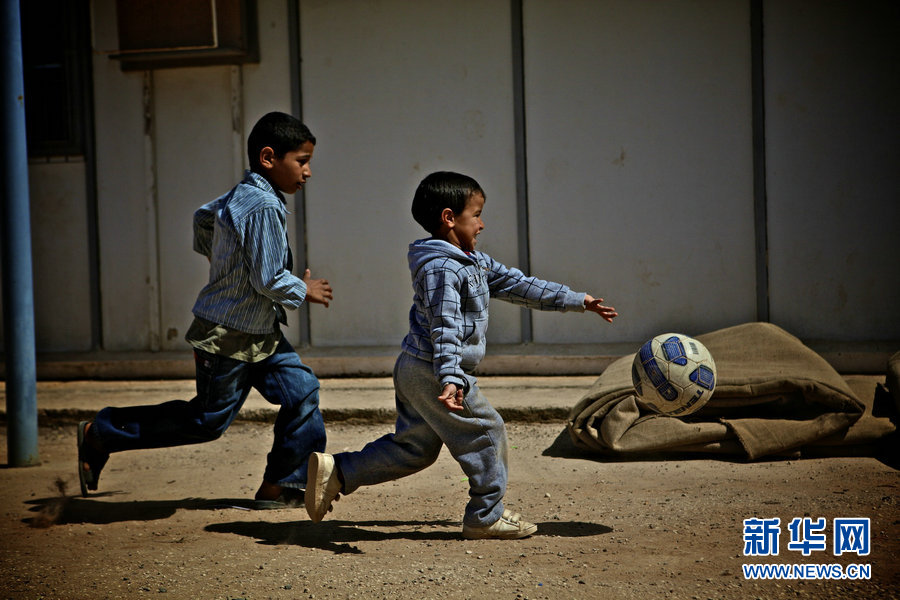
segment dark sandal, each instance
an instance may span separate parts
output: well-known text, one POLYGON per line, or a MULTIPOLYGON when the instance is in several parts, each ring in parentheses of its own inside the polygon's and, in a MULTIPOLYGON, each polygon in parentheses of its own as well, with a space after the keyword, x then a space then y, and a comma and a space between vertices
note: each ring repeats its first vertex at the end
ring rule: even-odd
POLYGON ((78 426, 77 437, 79 482, 82 496, 87 497, 89 490, 97 491, 100 473, 109 458, 109 454, 95 450, 86 439, 85 430, 90 423, 89 421, 81 421, 78 426), (84 465, 87 464, 89 468, 85 470, 84 465))
POLYGON ((304 505, 305 494, 304 490, 295 488, 284 487, 281 494, 276 501, 289 507, 296 507, 304 505))
POLYGON ((270 490, 261 497, 258 490, 254 500, 258 508, 272 508, 297 507, 304 504, 305 494, 304 490, 296 488, 277 486, 281 488, 276 497, 270 490))

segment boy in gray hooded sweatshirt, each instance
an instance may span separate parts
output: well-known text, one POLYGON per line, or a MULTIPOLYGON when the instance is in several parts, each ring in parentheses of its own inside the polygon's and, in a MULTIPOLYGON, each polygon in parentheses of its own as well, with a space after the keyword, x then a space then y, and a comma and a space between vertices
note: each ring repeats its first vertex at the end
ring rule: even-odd
POLYGON ((360 487, 394 480, 417 472, 434 463, 445 443, 468 477, 470 495, 463 521, 462 537, 512 539, 530 536, 538 528, 503 506, 507 480, 507 437, 503 420, 480 391, 472 372, 484 356, 489 297, 495 297, 533 309, 597 313, 609 323, 617 314, 614 308, 602 305, 603 299, 571 291, 567 286, 523 275, 522 271, 504 266, 482 252, 475 251, 476 238, 485 227, 481 217, 486 195, 473 178, 452 172, 437 172, 425 177, 416 190, 412 207, 413 216, 433 237, 412 242, 408 255, 414 290, 414 303, 410 311, 410 329, 393 372, 398 416, 395 431, 367 444, 361 451, 336 454, 312 453, 307 474, 306 508, 313 523, 322 520, 340 493, 348 494, 360 487))

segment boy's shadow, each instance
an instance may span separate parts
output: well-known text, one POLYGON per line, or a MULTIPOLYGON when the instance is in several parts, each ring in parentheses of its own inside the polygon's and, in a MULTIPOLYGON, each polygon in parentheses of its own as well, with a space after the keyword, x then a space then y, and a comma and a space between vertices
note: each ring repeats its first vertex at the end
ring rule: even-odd
MULTIPOLYGON (((272 523, 256 521, 244 521, 211 524, 204 528, 205 531, 236 534, 257 539, 261 545, 294 545, 331 551, 337 554, 343 553, 364 554, 354 542, 383 541, 402 539, 414 541, 462 541, 460 522, 450 520, 420 521, 389 520, 369 521, 349 521, 330 520, 317 524, 307 521, 288 523, 272 523), (374 528, 391 528, 388 532, 374 528)), ((539 523, 536 536, 585 537, 610 533, 614 529, 597 523, 555 521, 539 523)))
MULTIPOLYGON (((210 524, 203 528, 205 532, 230 533, 255 539, 263 545, 294 545, 320 549, 338 553, 363 553, 353 543, 358 542, 403 539, 415 541, 461 540, 460 523, 454 520, 411 521, 401 520, 348 521, 330 520, 317 524, 305 520, 290 522, 242 521, 210 524)), ((102 525, 125 521, 149 521, 169 518, 179 510, 236 510, 251 511, 281 509, 302 510, 302 507, 275 502, 266 502, 237 498, 188 498, 176 500, 153 500, 118 502, 98 499, 116 496, 116 492, 105 492, 88 498, 60 496, 28 500, 34 516, 24 521, 35 527, 48 527, 61 524, 91 524, 102 525)), ((611 533, 613 528, 595 523, 568 521, 551 521, 538 524, 537 536, 584 537, 611 533)))
POLYGON ((59 496, 29 500, 25 503, 33 506, 29 510, 36 515, 24 521, 37 528, 57 524, 107 524, 125 521, 148 521, 169 518, 179 510, 214 510, 227 509, 250 510, 264 510, 293 508, 285 503, 249 500, 245 498, 186 498, 177 500, 101 501, 95 499, 116 496, 116 491, 93 494, 87 498, 68 496, 59 496))

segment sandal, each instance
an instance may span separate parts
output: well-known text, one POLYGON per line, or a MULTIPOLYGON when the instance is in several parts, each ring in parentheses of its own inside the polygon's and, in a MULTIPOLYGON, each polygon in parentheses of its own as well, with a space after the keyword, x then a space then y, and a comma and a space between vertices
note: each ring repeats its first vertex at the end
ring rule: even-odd
POLYGON ((91 445, 86 438, 86 430, 91 423, 88 421, 83 421, 79 423, 77 434, 78 462, 79 481, 82 496, 88 497, 88 490, 97 490, 100 473, 109 458, 109 454, 95 449, 91 445), (88 464, 88 470, 83 466, 88 464))
POLYGON ((285 487, 276 501, 292 508, 300 506, 304 504, 305 496, 305 491, 301 489, 285 487))
POLYGON ((304 503, 305 492, 301 489, 289 487, 283 487, 276 484, 270 484, 264 481, 255 496, 256 503, 264 503, 268 507, 297 507, 304 503))

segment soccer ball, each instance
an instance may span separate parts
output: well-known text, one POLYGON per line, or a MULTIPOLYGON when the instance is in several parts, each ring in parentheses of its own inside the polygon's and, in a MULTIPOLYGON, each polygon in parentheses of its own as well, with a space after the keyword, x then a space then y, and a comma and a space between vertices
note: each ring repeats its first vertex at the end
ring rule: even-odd
POLYGON ((684 416, 699 410, 712 397, 716 382, 716 369, 714 360, 705 346, 695 339, 680 333, 667 333, 656 336, 641 346, 632 364, 632 378, 639 404, 653 411, 670 416, 684 416))

